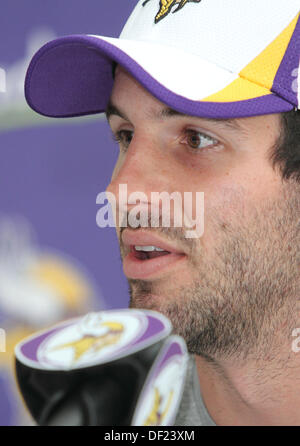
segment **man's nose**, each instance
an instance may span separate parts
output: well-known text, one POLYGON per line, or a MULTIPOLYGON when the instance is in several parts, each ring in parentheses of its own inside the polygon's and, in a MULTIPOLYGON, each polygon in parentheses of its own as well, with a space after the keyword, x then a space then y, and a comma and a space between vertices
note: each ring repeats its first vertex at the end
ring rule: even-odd
POLYGON ((169 167, 170 164, 166 155, 153 138, 137 137, 133 138, 125 154, 121 154, 115 168, 111 181, 106 190, 106 191, 114 194, 117 200, 119 196, 119 186, 126 183, 128 196, 133 193, 138 192, 142 192, 147 198, 147 202, 151 203, 151 192, 161 192, 166 190, 169 167))

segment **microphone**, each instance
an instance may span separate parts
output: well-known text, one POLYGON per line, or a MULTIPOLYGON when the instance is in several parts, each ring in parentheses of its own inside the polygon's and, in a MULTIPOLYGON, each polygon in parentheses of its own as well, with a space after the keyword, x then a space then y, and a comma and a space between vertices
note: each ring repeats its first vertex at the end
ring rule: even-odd
POLYGON ((25 404, 37 424, 43 426, 166 426, 174 424, 182 396, 187 369, 188 355, 184 340, 180 337, 171 334, 172 323, 160 313, 148 310, 122 309, 90 313, 81 317, 65 321, 31 336, 20 342, 15 348, 16 379, 25 404))

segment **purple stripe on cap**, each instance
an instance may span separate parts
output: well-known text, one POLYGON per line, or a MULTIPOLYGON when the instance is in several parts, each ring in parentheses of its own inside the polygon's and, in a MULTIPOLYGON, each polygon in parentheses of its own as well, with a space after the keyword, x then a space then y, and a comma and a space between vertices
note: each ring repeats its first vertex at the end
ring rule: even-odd
POLYGON ((28 103, 35 111, 46 116, 61 117, 68 117, 98 113, 105 111, 111 92, 113 84, 112 71, 112 61, 119 63, 149 91, 157 99, 180 112, 195 116, 211 118, 224 119, 285 112, 293 109, 293 105, 274 94, 248 100, 223 103, 194 101, 173 93, 147 73, 141 66, 120 49, 105 41, 95 37, 83 35, 75 35, 57 39, 47 44, 40 49, 33 58, 27 72, 25 84, 25 95, 28 103))
POLYGON ((296 106, 298 105, 297 93, 297 89, 293 87, 296 77, 295 70, 299 68, 300 56, 300 16, 291 39, 277 73, 272 87, 272 91, 281 97, 286 99, 296 106))

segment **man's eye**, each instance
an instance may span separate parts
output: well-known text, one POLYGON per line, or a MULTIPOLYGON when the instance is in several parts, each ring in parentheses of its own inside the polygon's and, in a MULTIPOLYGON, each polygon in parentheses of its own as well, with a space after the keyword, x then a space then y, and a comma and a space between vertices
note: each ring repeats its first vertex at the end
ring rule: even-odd
POLYGON ((133 136, 133 132, 128 130, 121 130, 114 133, 112 135, 113 139, 120 145, 126 148, 129 146, 133 136))
POLYGON ((215 139, 198 131, 190 129, 186 131, 186 135, 184 140, 182 141, 185 143, 193 150, 191 151, 200 151, 209 147, 213 147, 217 145, 218 141, 215 139))

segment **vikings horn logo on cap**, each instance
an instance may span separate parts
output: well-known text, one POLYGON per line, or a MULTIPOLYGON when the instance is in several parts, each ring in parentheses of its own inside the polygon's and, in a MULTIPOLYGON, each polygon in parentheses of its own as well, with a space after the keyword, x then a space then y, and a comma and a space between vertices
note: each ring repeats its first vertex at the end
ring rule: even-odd
MULTIPOLYGON (((178 4, 178 7, 172 12, 176 12, 183 8, 188 2, 199 3, 202 1, 200 0, 160 0, 160 8, 155 18, 155 23, 157 23, 164 18, 170 13, 173 6, 177 4, 178 4)), ((146 0, 143 2, 143 6, 144 6, 151 0, 146 0)))

